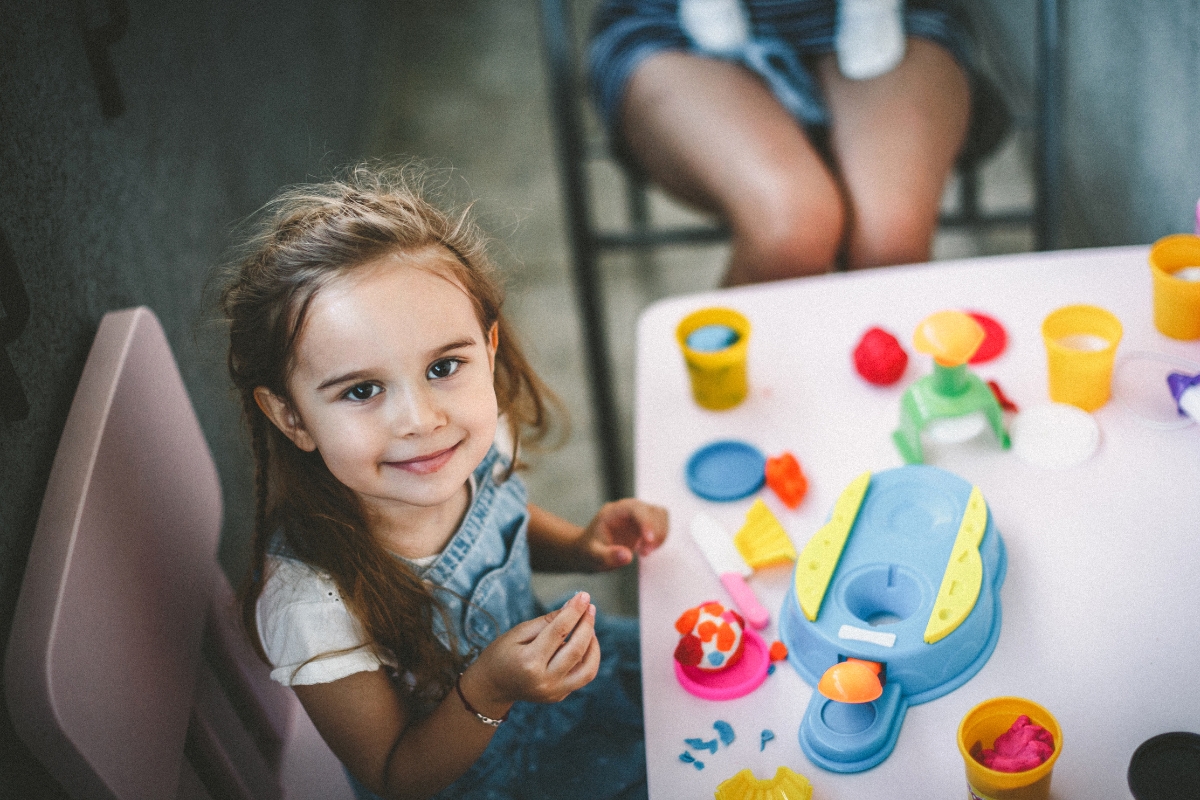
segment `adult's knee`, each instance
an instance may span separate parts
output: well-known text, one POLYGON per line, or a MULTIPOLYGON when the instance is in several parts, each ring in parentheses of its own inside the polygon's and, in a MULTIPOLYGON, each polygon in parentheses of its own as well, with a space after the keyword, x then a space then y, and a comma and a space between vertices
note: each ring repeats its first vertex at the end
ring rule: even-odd
POLYGON ((937 220, 937 214, 914 208, 911 204, 896 204, 892 206, 864 212, 856 216, 850 235, 847 251, 848 267, 855 268, 895 265, 928 261, 931 256, 932 242, 937 220))
POLYGON ((755 274, 754 280, 773 280, 814 274, 829 271, 835 262, 845 229, 846 215, 840 195, 833 186, 820 190, 804 190, 784 184, 762 195, 733 222, 735 251, 742 250, 753 261, 745 266, 755 274))

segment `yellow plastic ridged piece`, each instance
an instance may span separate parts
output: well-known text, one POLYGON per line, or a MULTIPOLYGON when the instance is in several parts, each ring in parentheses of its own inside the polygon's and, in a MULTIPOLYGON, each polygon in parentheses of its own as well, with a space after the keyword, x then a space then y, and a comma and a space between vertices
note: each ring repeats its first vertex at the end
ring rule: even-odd
POLYGON ((800 606, 808 621, 816 620, 828 586, 855 521, 870 483, 871 473, 867 471, 850 483, 836 502, 829 521, 816 532, 800 554, 795 574, 795 593, 800 606))
POLYGON ((715 793, 715 800, 811 800, 813 789, 806 777, 793 771, 785 766, 779 766, 774 778, 763 780, 756 778, 750 769, 744 769, 719 784, 715 793))
POLYGON ((795 548, 782 525, 762 500, 758 498, 747 512, 745 523, 734 537, 734 544, 748 565, 752 568, 757 569, 775 564, 795 561, 797 557, 795 548))
POLYGON ((939 641, 957 628, 973 610, 981 589, 983 573, 982 560, 978 549, 986 528, 988 509, 979 488, 973 487, 969 497, 942 581, 923 637, 925 642, 932 644, 939 641))

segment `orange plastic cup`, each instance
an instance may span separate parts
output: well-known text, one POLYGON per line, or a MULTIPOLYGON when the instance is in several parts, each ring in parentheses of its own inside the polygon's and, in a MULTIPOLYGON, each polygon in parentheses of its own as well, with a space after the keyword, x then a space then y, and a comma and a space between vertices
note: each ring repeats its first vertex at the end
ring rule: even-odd
POLYGON ((985 701, 972 708, 962 720, 958 729, 957 742, 965 766, 970 798, 974 800, 1045 800, 1049 797, 1052 769, 1062 749, 1062 733, 1058 722, 1050 712, 1035 702, 1019 697, 1000 697, 985 701), (1047 760, 1035 768, 1020 772, 1001 772, 986 767, 971 755, 971 749, 977 742, 985 749, 993 747, 996 738, 1006 732, 1020 715, 1026 715, 1033 722, 1048 730, 1054 736, 1054 751, 1047 760))
POLYGON ((1123 333, 1122 325, 1117 317, 1107 310, 1092 305, 1073 305, 1058 309, 1047 316, 1043 322, 1042 331, 1048 358, 1049 393, 1051 401, 1072 404, 1090 413, 1102 407, 1110 398, 1111 380, 1116 350, 1123 333))
POLYGON ((745 399, 748 389, 746 362, 751 326, 747 318, 733 309, 715 307, 698 310, 686 316, 677 326, 676 337, 687 365, 693 397, 700 406, 710 410, 724 410, 735 407, 745 399), (736 340, 728 346, 716 351, 697 351, 688 346, 688 337, 696 330, 707 325, 721 325, 729 327, 736 335, 736 340))
POLYGON ((1191 340, 1200 338, 1200 280, 1186 280, 1177 276, 1180 271, 1189 267, 1200 268, 1200 236, 1188 234, 1177 234, 1162 238, 1152 246, 1149 257, 1153 288, 1154 322, 1157 329, 1165 335, 1176 339, 1191 340))

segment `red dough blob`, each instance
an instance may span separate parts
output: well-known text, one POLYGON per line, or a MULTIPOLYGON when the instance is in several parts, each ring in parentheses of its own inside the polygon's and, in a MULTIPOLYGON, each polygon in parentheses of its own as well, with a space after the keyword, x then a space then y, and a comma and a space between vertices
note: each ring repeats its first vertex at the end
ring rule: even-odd
POLYGON ((681 638, 674 653, 674 657, 676 661, 687 666, 694 666, 699 664, 703 655, 701 640, 697 637, 689 633, 681 638))
POLYGON ((1002 410, 1014 413, 1019 411, 1017 405, 1009 398, 1005 394, 997 382, 993 380, 988 380, 987 384, 996 399, 1002 410))
POLYGON ((902 377, 907 366, 908 356, 894 335, 878 327, 872 327, 865 332, 853 352, 853 358, 857 372, 870 383, 882 386, 894 384, 902 377))

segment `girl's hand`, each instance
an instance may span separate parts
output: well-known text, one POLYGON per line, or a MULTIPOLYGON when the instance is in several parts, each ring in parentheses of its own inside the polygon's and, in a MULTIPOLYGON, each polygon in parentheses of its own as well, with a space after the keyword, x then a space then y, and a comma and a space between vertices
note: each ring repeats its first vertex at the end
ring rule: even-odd
POLYGON ((660 546, 666 538, 668 527, 668 515, 666 509, 631 497, 605 504, 589 524, 579 542, 587 561, 592 564, 595 571, 611 570, 632 563, 634 551, 640 556, 645 556, 660 546))
POLYGON ((586 592, 579 592, 559 609, 515 626, 490 644, 463 674, 460 686, 472 705, 486 715, 500 718, 516 700, 547 703, 560 701, 573 691, 589 683, 596 675, 600 661, 600 648, 594 632, 595 608, 586 592))
POLYGON ((631 563, 634 552, 643 557, 660 546, 666 537, 668 526, 666 509, 639 500, 627 498, 604 505, 586 528, 582 528, 536 506, 531 504, 528 531, 533 570, 552 572, 594 572, 615 569, 631 563))

